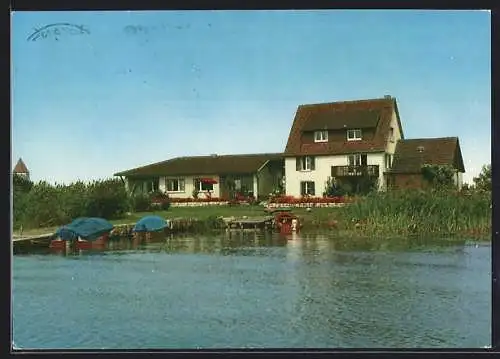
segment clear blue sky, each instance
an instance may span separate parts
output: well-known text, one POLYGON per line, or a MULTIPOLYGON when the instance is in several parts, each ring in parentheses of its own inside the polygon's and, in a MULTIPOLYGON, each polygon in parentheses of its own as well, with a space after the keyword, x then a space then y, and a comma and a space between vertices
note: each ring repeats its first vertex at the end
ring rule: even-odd
POLYGON ((224 154, 283 151, 298 104, 382 97, 389 93, 397 98, 406 138, 459 136, 467 172, 464 180, 469 181, 490 158, 491 89, 490 13, 485 11, 375 11, 195 11, 173 12, 17 12, 12 15, 12 162, 22 157, 31 172, 32 179, 59 183, 109 177, 116 172, 182 155, 224 154), (84 25, 91 34, 77 34, 61 29, 57 40, 53 33, 36 41, 26 41, 35 28, 60 22, 84 25))

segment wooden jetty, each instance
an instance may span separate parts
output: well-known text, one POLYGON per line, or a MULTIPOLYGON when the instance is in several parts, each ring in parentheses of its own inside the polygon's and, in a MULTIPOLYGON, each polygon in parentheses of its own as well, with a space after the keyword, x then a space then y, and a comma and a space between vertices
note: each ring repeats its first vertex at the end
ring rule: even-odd
POLYGON ((28 236, 13 236, 12 241, 14 247, 48 247, 53 236, 53 233, 47 233, 45 234, 36 235, 28 236))
POLYGON ((271 230, 274 228, 273 225, 274 216, 262 216, 264 217, 240 218, 225 218, 224 220, 227 226, 227 229, 232 230, 271 230))

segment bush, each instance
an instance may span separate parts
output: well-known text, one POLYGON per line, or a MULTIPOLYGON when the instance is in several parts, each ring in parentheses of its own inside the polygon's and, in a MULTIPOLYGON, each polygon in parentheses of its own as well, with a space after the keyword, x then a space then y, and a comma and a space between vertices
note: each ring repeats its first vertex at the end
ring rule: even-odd
POLYGON ((156 192, 151 195, 151 202, 162 209, 162 210, 167 211, 170 207, 171 201, 170 197, 166 194, 160 191, 156 192))
POLYGON ((421 171, 423 176, 425 180, 433 186, 437 188, 451 188, 453 185, 453 178, 455 171, 453 166, 447 165, 431 165, 427 164, 422 166, 421 171))
POLYGON ((89 201, 90 201, 88 189, 86 184, 80 181, 75 183, 68 186, 58 186, 61 193, 60 200, 61 207, 65 213, 66 217, 66 221, 70 221, 75 218, 82 217, 90 216, 91 214, 89 208, 89 201))
POLYGON ((59 188, 52 186, 46 182, 41 182, 33 186, 22 201, 25 205, 24 210, 19 219, 19 222, 26 228, 48 227, 62 224, 68 219, 66 214, 61 205, 61 192, 59 188))
POLYGON ((13 229, 19 229, 23 221, 27 207, 28 202, 27 200, 27 196, 33 186, 33 182, 29 181, 25 177, 14 174, 13 177, 13 229))
POLYGON ((87 208, 89 216, 102 217, 102 218, 111 219, 121 218, 129 209, 129 199, 124 185, 120 180, 110 179, 112 180, 95 181, 88 186, 88 195, 87 208))
POLYGON ((123 183, 118 180, 95 181, 89 184, 78 182, 67 185, 51 185, 44 181, 34 184, 14 176, 13 183, 14 187, 13 202, 13 225, 17 230, 21 225, 25 228, 32 228, 63 225, 79 217, 100 217, 108 219, 121 218, 129 209, 129 199, 123 183))
POLYGON ((346 192, 338 183, 335 178, 333 178, 329 177, 327 180, 324 193, 323 194, 324 197, 338 197, 342 196, 346 194, 346 192))
POLYGON ((131 207, 132 211, 137 212, 146 212, 152 210, 152 204, 150 196, 145 194, 139 193, 140 194, 136 194, 131 197, 131 207))
POLYGON ((199 195, 199 190, 196 188, 194 188, 192 192, 192 195, 193 199, 198 199, 199 195))

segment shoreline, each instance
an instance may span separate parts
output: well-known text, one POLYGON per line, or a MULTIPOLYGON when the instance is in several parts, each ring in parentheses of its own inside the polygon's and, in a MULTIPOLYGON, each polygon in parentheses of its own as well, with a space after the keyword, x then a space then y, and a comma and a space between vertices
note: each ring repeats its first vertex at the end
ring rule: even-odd
MULTIPOLYGON (((298 213, 292 212, 298 217, 301 227, 299 234, 303 232, 310 233, 318 230, 322 232, 328 231, 336 237, 342 238, 379 241, 389 241, 395 238, 414 238, 423 237, 450 240, 461 238, 473 241, 482 241, 491 242, 491 231, 480 231, 472 233, 468 231, 447 233, 441 232, 428 232, 416 230, 410 233, 376 233, 356 223, 340 222, 332 216, 321 216, 314 212, 298 213)), ((165 234, 192 234, 225 231, 252 231, 256 232, 263 231, 273 232, 274 228, 263 227, 245 228, 231 228, 231 222, 242 220, 250 221, 263 218, 265 216, 249 216, 245 215, 239 216, 209 216, 205 218, 199 217, 165 217, 165 213, 173 211, 167 211, 161 214, 166 220, 168 225, 165 229, 165 234)), ((47 227, 23 231, 23 234, 12 232, 12 243, 24 240, 35 240, 49 233, 54 233, 58 227, 47 227)), ((114 226, 111 237, 117 238, 130 236, 132 229, 136 222, 131 219, 111 220, 114 226)), ((138 216, 135 214, 128 217, 138 216)))

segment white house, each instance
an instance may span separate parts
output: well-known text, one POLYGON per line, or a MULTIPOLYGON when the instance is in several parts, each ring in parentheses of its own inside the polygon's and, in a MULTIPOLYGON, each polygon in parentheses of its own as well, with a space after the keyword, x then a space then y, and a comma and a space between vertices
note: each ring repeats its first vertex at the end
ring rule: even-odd
POLYGON ((379 99, 303 105, 299 106, 295 116, 284 153, 285 159, 285 190, 287 195, 298 196, 305 195, 322 196, 329 178, 356 187, 362 178, 370 178, 380 191, 385 189, 387 184, 384 173, 390 169, 395 151, 397 141, 404 138, 396 100, 389 96, 379 99))

